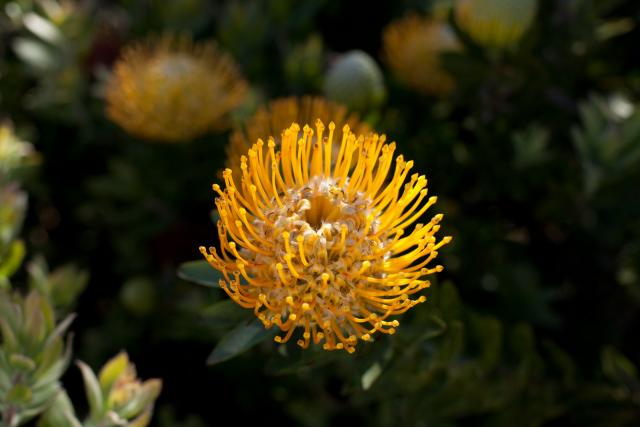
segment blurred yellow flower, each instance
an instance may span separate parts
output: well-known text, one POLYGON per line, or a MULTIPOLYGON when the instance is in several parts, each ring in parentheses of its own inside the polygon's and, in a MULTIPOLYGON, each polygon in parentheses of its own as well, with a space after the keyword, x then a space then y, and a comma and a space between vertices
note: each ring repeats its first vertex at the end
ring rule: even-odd
POLYGON ((455 83, 453 79, 441 64, 440 55, 445 52, 459 51, 461 47, 454 32, 446 22, 411 15, 391 23, 384 31, 383 38, 384 55, 387 62, 400 79, 408 86, 425 94, 438 95, 446 95, 454 89, 455 83))
POLYGON ((536 0, 458 0, 455 6, 455 16, 457 25, 476 42, 485 47, 508 48, 517 44, 531 25, 535 16, 537 5, 536 0))
POLYGON ((130 134, 147 139, 168 142, 188 141, 212 129, 220 129, 229 125, 229 113, 243 101, 247 86, 240 76, 236 65, 230 56, 219 51, 214 43, 194 43, 189 37, 167 35, 158 39, 136 44, 126 49, 114 68, 113 75, 106 88, 107 115, 130 134))
POLYGON ((371 131, 370 127, 365 123, 361 122, 357 114, 349 114, 347 108, 341 104, 329 101, 321 97, 305 96, 301 97, 294 97, 280 98, 272 101, 267 105, 261 108, 240 127, 235 129, 231 136, 226 151, 227 157, 226 166, 233 171, 236 182, 240 182, 241 174, 241 159, 258 139, 267 140, 270 136, 274 136, 276 145, 279 145, 281 132, 293 123, 311 123, 317 118, 326 123, 332 121, 347 124, 358 134, 365 134, 371 131))
POLYGON ((428 267, 440 247, 448 243, 452 238, 435 239, 443 215, 435 215, 426 223, 410 228, 436 201, 436 197, 427 197, 427 178, 416 173, 409 176, 413 163, 398 155, 394 160, 395 143, 386 144, 384 135, 370 134, 355 136, 346 124, 340 133, 332 121, 326 130, 322 120, 316 120, 315 130, 306 125, 302 130, 295 123, 282 132, 279 150, 273 137, 266 144, 260 138, 241 160, 241 181, 236 182, 230 169, 224 171, 225 190, 215 183, 212 188, 219 195, 215 202, 221 218, 217 224, 221 250, 199 248, 209 263, 224 274, 220 286, 241 306, 252 310, 266 327, 278 326, 285 334, 274 339, 281 343, 287 342, 299 326, 303 331, 296 343, 304 348, 324 341, 323 349, 354 351, 358 340, 370 341, 376 332, 393 334, 400 323, 389 318, 403 313, 426 298, 412 296, 431 285, 425 276, 443 270, 442 266, 428 267))

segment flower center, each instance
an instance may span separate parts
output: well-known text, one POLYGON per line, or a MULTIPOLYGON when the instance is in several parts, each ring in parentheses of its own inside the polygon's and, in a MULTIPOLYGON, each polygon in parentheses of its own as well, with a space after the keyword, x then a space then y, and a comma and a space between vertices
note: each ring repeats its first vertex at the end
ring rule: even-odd
POLYGON ((340 209, 332 203, 332 202, 326 195, 318 195, 313 197, 309 200, 310 204, 310 208, 305 212, 304 219, 310 226, 316 230, 319 230, 324 222, 331 222, 336 220, 340 214, 340 209))

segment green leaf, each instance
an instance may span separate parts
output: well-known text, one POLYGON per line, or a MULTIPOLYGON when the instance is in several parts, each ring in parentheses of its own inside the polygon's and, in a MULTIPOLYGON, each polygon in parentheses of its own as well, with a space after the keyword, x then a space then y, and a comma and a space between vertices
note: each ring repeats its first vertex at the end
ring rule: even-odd
POLYGON ((443 283, 441 287, 438 291, 437 307, 441 310, 443 320, 448 323, 453 320, 458 319, 460 315, 461 306, 458 291, 452 283, 447 281, 443 283))
POLYGON ((151 408, 162 390, 162 382, 158 378, 145 381, 138 392, 133 395, 124 407, 116 410, 119 416, 125 419, 130 419, 135 417, 142 413, 146 408, 151 408))
POLYGON ((10 389, 6 395, 6 402, 10 404, 15 404, 22 405, 27 404, 31 401, 32 397, 32 391, 27 385, 23 384, 16 384, 10 389))
POLYGON ((361 385, 363 390, 368 390, 378 378, 382 373, 382 368, 380 364, 376 362, 362 375, 361 380, 361 385))
POLYGON ((205 260, 198 260, 184 263, 180 265, 177 271, 178 277, 184 280, 196 283, 204 286, 215 287, 219 287, 219 280, 223 278, 223 274, 216 270, 205 260))
POLYGON ((461 353, 464 345, 464 324, 460 321, 454 321, 449 324, 449 328, 447 332, 443 337, 443 340, 440 345, 438 350, 437 359, 443 366, 453 362, 461 353))
POLYGON ((560 378, 562 378, 563 383, 571 387, 575 382, 577 371, 575 364, 570 355, 568 354, 552 341, 547 340, 542 342, 547 354, 546 360, 547 359, 551 368, 555 368, 556 375, 560 378))
POLYGON ((235 328, 227 334, 220 340, 207 360, 207 365, 213 365, 230 359, 246 351, 257 344, 273 336, 274 332, 270 330, 266 330, 259 320, 256 319, 247 324, 242 324, 235 328))
POLYGON ((54 382, 45 385, 37 389, 32 386, 32 397, 29 403, 29 409, 21 415, 25 416, 27 411, 38 409, 34 415, 38 414, 44 411, 51 403, 55 397, 60 391, 60 383, 54 382))
POLYGON ((66 392, 60 391, 49 407, 41 417, 37 425, 39 427, 81 427, 81 424, 76 417, 73 406, 66 392))
POLYGON ((126 423, 126 427, 145 427, 150 423, 152 415, 152 410, 153 409, 149 408, 148 409, 144 411, 141 415, 131 422, 127 424, 126 423))
POLYGON ((448 326, 446 322, 439 316, 434 314, 428 316, 429 323, 425 322, 424 330, 415 341, 418 343, 425 341, 430 340, 439 336, 446 332, 448 326))
POLYGON ((302 349, 296 346, 280 346, 279 351, 269 360, 265 366, 265 373, 268 375, 292 375, 308 374, 313 370, 325 365, 333 363, 340 359, 341 356, 348 356, 339 352, 331 352, 323 350, 320 346, 312 346, 307 349, 302 349))
POLYGON ((496 318, 489 316, 485 316, 474 314, 470 316, 471 323, 470 325, 473 336, 471 337, 476 341, 480 351, 478 359, 483 369, 489 371, 498 365, 502 350, 503 336, 502 326, 496 318))
POLYGON ((26 251, 24 243, 20 240, 15 240, 11 245, 8 251, 8 255, 0 262, 0 277, 4 277, 8 278, 12 276, 18 269, 21 265, 25 255, 26 251))
POLYGON ((42 72, 52 71, 59 67, 59 60, 53 50, 40 41, 28 38, 17 38, 13 44, 13 48, 17 56, 23 61, 36 70, 42 72))
POLYGON ((606 377, 613 381, 625 384, 635 382, 637 382, 637 369, 631 361, 616 349, 612 347, 605 347, 602 352, 602 370, 606 377))
POLYGON ((530 325, 521 323, 516 325, 511 333, 510 346, 512 351, 516 357, 516 360, 521 360, 531 358, 536 352, 535 338, 533 330, 530 325))
POLYGON ((24 373, 29 373, 36 369, 36 365, 32 358, 26 356, 21 354, 16 354, 9 355, 9 362, 12 367, 18 371, 24 373))
POLYGON ((91 419, 96 420, 100 419, 104 411, 104 399, 99 382, 95 375, 89 366, 78 360, 77 364, 82 374, 84 382, 86 394, 90 409, 91 419))
POLYGON ((203 309, 201 314, 208 325, 210 325, 216 330, 226 329, 227 330, 235 326, 239 323, 248 319, 253 315, 251 311, 243 308, 230 299, 226 300, 217 302, 203 309))
POLYGON ((23 22, 26 28, 42 40, 55 45, 63 45, 65 38, 59 29, 51 22, 37 14, 31 12, 26 14, 23 19, 23 22))
POLYGON ((129 359, 126 352, 121 352, 106 363, 99 373, 99 383, 102 391, 105 395, 109 394, 113 385, 124 372, 129 364, 129 359))

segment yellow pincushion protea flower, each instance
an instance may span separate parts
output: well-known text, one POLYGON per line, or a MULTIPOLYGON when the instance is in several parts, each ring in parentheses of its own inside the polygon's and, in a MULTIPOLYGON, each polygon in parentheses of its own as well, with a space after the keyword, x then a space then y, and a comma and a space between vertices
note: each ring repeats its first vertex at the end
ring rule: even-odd
POLYGON ((384 30, 383 39, 384 56, 387 62, 401 80, 408 86, 422 93, 433 95, 445 95, 451 92, 455 86, 455 81, 441 65, 440 54, 447 52, 459 51, 461 47, 455 34, 448 24, 443 21, 424 18, 415 15, 411 15, 393 22, 384 30))
POLYGON ((224 275, 219 284, 233 300, 243 307, 251 309, 267 328, 277 326, 285 335, 275 337, 276 342, 288 342, 297 328, 302 328, 297 344, 304 348, 323 342, 323 349, 354 351, 358 340, 370 341, 376 332, 393 334, 400 323, 390 317, 403 313, 426 298, 412 296, 431 285, 424 277, 443 270, 443 266, 428 267, 440 247, 448 243, 452 238, 435 239, 443 215, 437 214, 428 222, 409 229, 436 201, 436 197, 427 197, 427 178, 416 173, 409 176, 413 163, 399 156, 394 159, 395 143, 386 144, 384 135, 371 134, 355 136, 345 124, 341 136, 332 121, 326 130, 322 121, 317 120, 315 127, 292 125, 283 132, 279 151, 274 139, 258 140, 241 160, 241 182, 236 182, 230 169, 224 171, 225 190, 215 183, 216 204, 221 218, 217 224, 221 250, 199 248, 209 263, 224 275))
POLYGON ((132 135, 151 140, 170 142, 190 140, 210 130, 223 128, 229 125, 228 115, 243 101, 248 86, 239 76, 238 69, 231 57, 219 51, 214 43, 195 44, 189 37, 167 35, 158 39, 136 44, 126 49, 114 68, 113 75, 106 88, 107 115, 116 123, 132 135))
POLYGON ((537 7, 537 0, 458 0, 455 7, 455 16, 457 25, 475 41, 484 47, 509 48, 517 44, 533 22, 537 7))
POLYGON ((319 119, 325 123, 332 121, 347 124, 358 134, 366 134, 372 129, 365 123, 361 122, 357 114, 349 114, 347 108, 341 104, 329 101, 322 97, 310 96, 280 98, 272 101, 267 105, 261 108, 250 118, 246 122, 242 128, 237 128, 232 134, 226 150, 227 157, 226 166, 233 171, 236 182, 240 182, 241 174, 241 159, 258 139, 266 140, 273 135, 278 146, 281 132, 293 123, 313 123, 314 120, 319 119))

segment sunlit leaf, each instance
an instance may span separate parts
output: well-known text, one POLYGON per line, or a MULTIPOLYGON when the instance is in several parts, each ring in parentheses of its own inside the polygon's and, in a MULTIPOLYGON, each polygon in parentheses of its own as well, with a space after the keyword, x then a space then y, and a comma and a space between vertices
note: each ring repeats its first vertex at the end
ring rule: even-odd
POLYGON ((59 45, 65 42, 64 36, 56 26, 36 13, 26 13, 23 19, 23 22, 26 28, 30 30, 34 34, 44 41, 55 45, 59 45))
POLYGON ((22 38, 17 38, 13 44, 13 48, 17 56, 23 61, 36 70, 41 71, 48 71, 56 69, 59 65, 59 62, 55 54, 52 49, 48 47, 43 43, 32 39, 22 38))
POLYGON ((368 390, 374 383, 382 373, 382 368, 380 364, 376 362, 362 375, 361 379, 361 383, 363 390, 368 390))

